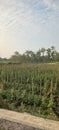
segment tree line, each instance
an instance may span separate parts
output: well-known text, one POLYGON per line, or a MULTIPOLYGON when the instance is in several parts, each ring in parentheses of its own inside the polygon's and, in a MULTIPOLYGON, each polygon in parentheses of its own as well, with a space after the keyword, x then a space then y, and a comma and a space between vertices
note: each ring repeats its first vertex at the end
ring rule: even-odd
POLYGON ((5 60, 12 62, 26 63, 28 62, 31 63, 42 63, 55 62, 59 62, 59 52, 57 52, 54 46, 50 46, 52 47, 45 49, 47 48, 43 48, 39 49, 36 53, 30 50, 27 50, 25 53, 21 54, 17 51, 15 51, 13 55, 8 59, 4 58, 2 58, 4 59, 0 58, 0 61, 7 61, 5 60))

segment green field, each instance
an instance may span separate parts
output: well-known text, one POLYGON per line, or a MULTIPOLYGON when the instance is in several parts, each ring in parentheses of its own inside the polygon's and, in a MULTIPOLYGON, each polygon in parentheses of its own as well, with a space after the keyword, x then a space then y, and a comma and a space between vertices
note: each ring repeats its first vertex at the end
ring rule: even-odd
POLYGON ((50 64, 2 64, 4 63, 0 64, 0 108, 3 108, 17 111, 22 112, 27 112, 37 116, 39 116, 56 120, 58 120, 59 112, 59 65, 58 63, 50 64))

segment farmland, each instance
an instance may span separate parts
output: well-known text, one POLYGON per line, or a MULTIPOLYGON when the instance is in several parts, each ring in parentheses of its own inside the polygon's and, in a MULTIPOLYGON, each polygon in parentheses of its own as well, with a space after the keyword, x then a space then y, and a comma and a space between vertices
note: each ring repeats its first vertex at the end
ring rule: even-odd
POLYGON ((58 120, 59 112, 59 65, 58 63, 56 64, 0 64, 0 108, 4 108, 20 112, 27 112, 33 115, 39 116, 56 120, 58 120))

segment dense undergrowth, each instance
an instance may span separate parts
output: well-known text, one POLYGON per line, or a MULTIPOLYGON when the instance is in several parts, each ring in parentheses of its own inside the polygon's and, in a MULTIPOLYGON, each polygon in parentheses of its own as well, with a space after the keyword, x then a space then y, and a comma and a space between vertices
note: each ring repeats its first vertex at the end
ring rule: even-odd
POLYGON ((22 112, 27 112, 32 114, 35 115, 39 116, 56 120, 59 120, 59 87, 59 64, 0 64, 0 108, 3 108, 17 111, 22 112))

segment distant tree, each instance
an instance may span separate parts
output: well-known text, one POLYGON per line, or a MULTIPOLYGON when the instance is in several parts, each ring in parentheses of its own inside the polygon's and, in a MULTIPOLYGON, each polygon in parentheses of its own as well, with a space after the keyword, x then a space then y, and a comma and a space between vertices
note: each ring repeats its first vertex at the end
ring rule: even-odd
MULTIPOLYGON (((46 48, 48 49, 43 48, 39 49, 36 53, 32 52, 34 51, 28 50, 22 55, 18 53, 20 52, 16 51, 14 53, 9 60, 23 63, 31 62, 32 63, 37 63, 42 62, 40 63, 48 62, 59 61, 59 53, 57 52, 56 51, 54 46, 51 46, 51 48, 46 48)), ((1 61, 5 59, 0 58, 0 62, 1 61)))
POLYGON ((41 52, 41 50, 39 49, 36 54, 36 61, 39 62, 40 62, 41 52))
POLYGON ((45 62, 45 53, 46 49, 45 48, 41 48, 41 62, 45 62))
POLYGON ((44 58, 44 56, 46 49, 45 48, 41 48, 41 54, 44 58))
POLYGON ((15 51, 14 54, 15 56, 19 56, 20 55, 18 51, 15 51))
POLYGON ((56 51, 55 60, 57 62, 59 62, 59 53, 57 52, 56 51))
POLYGON ((55 58, 56 51, 54 46, 51 46, 51 58, 53 62, 54 60, 54 56, 55 58))
POLYGON ((49 63, 50 62, 51 56, 51 49, 49 47, 47 50, 47 55, 49 63))
POLYGON ((30 62, 34 60, 34 56, 35 56, 34 52, 32 51, 27 50, 24 54, 26 57, 28 62, 29 60, 30 62))
POLYGON ((21 56, 18 51, 15 51, 13 55, 11 56, 10 60, 16 62, 20 62, 21 60, 21 56))
POLYGON ((31 57, 32 57, 33 53, 33 51, 31 51, 27 50, 25 53, 26 56, 31 57))

